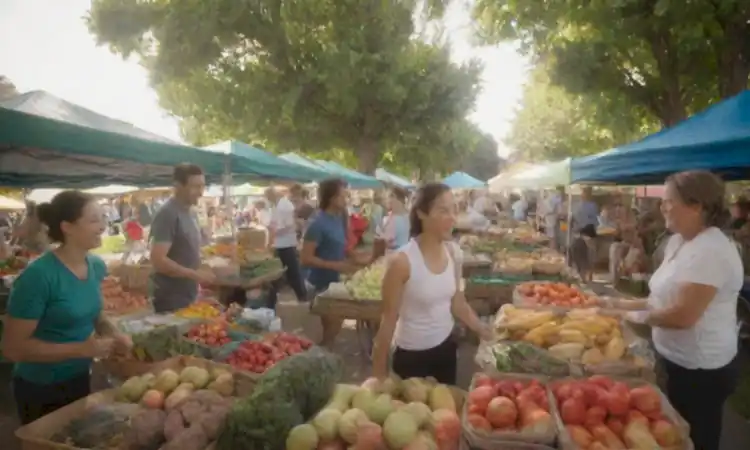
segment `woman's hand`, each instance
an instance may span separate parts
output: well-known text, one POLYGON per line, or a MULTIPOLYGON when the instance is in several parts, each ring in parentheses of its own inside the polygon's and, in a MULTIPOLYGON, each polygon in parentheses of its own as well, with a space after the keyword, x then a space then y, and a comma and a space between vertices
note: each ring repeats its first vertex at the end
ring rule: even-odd
POLYGON ((491 326, 485 323, 481 323, 477 330, 475 330, 481 341, 487 342, 491 342, 495 340, 495 335, 493 330, 491 326))
POLYGON ((637 324, 647 324, 650 317, 650 311, 630 311, 623 314, 623 319, 629 322, 637 324))
POLYGON ((133 347, 133 342, 131 336, 127 334, 123 333, 116 333, 113 338, 114 338, 114 349, 115 353, 119 354, 126 355, 130 353, 133 347))
POLYGON ((86 353, 88 357, 101 359, 105 359, 111 356, 116 345, 115 338, 99 338, 91 337, 86 343, 86 353))

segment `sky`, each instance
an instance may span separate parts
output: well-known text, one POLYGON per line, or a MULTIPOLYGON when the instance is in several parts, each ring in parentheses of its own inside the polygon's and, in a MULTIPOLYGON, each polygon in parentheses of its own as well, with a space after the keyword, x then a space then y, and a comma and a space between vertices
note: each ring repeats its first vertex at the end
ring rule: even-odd
MULTIPOLYGON (((90 7, 90 0, 0 0, 0 74, 8 77, 20 91, 41 90, 104 115, 131 123, 136 126, 175 140, 180 140, 177 121, 158 106, 157 96, 149 85, 146 71, 133 59, 126 61, 110 52, 106 47, 97 47, 93 36, 89 34, 82 18, 90 7)), ((512 43, 494 47, 477 48, 471 45, 471 22, 466 6, 455 5, 451 8, 446 19, 446 28, 451 41, 455 60, 460 61, 472 58, 481 58, 485 67, 482 77, 482 90, 471 119, 500 142, 507 132, 521 95, 527 67, 526 60, 516 52, 512 43)), ((500 144, 498 154, 506 157, 509 150, 500 144)))

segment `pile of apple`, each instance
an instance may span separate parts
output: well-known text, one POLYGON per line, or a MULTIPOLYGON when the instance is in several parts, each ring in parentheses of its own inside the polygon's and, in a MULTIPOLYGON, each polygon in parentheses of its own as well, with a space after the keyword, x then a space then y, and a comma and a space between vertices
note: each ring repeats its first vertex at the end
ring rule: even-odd
POLYGON ((230 343, 232 339, 228 337, 228 324, 223 321, 213 321, 213 322, 197 324, 190 328, 185 335, 186 338, 203 345, 211 347, 219 347, 230 343))
POLYGON ((281 332, 267 335, 262 341, 245 341, 240 343, 238 348, 230 354, 225 362, 236 369, 259 374, 264 372, 278 362, 291 355, 299 353, 308 349, 312 346, 312 342, 307 339, 288 333, 281 332))
POLYGON ((466 418, 469 425, 473 430, 487 432, 509 432, 544 436, 550 434, 554 435, 555 426, 549 411, 548 393, 545 387, 538 380, 522 381, 515 379, 506 379, 498 380, 484 374, 477 374, 474 380, 473 386, 468 395, 467 414, 466 418))
POLYGON ((652 449, 663 448, 677 448, 682 442, 680 431, 663 413, 660 393, 654 388, 648 385, 642 385, 630 388, 627 384, 602 375, 596 375, 587 379, 558 381, 550 384, 556 400, 562 421, 572 440, 582 450, 652 449))

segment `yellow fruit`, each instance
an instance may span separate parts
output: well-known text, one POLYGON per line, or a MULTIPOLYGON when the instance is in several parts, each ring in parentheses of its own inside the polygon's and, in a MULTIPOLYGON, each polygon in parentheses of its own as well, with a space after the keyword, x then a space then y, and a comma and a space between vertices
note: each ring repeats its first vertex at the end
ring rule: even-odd
POLYGON ((622 338, 617 337, 609 341, 605 348, 604 353, 604 359, 611 361, 618 361, 624 356, 626 348, 625 344, 622 338))
POLYGON ((581 331, 573 329, 564 329, 559 331, 560 342, 565 343, 576 343, 587 344, 587 338, 581 331))

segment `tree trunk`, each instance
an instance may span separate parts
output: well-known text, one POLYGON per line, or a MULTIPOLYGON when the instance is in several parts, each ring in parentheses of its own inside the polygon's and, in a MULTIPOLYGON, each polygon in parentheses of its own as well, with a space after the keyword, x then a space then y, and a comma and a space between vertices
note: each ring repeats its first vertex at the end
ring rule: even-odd
POLYGON ((358 160, 357 168, 359 172, 370 175, 374 175, 376 169, 380 159, 380 151, 376 141, 366 137, 360 138, 355 154, 358 160))
POLYGON ((738 94, 747 88, 750 71, 750 53, 746 44, 746 37, 750 29, 747 23, 747 18, 723 24, 724 39, 720 41, 723 45, 717 46, 716 53, 718 64, 718 81, 720 99, 728 98, 738 94))
POLYGON ((687 111, 680 82, 680 72, 676 44, 671 34, 671 30, 660 25, 648 35, 652 52, 656 61, 662 86, 654 103, 657 115, 660 119, 664 127, 670 127, 687 118, 687 111))

